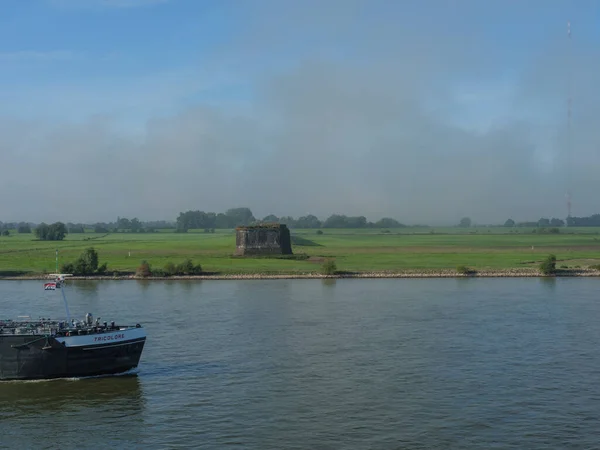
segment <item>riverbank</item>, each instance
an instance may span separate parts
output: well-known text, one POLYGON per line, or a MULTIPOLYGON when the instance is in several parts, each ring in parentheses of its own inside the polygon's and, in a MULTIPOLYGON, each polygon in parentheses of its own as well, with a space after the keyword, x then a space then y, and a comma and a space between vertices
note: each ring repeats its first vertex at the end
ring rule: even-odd
MULTIPOLYGON (((409 270, 397 272, 384 271, 376 272, 341 272, 329 275, 315 272, 301 273, 255 273, 233 274, 206 273, 201 275, 177 276, 154 276, 140 277, 132 273, 113 275, 76 276, 68 277, 72 280, 143 280, 154 281, 177 280, 254 280, 277 279, 354 279, 409 278, 476 278, 503 277, 507 278, 530 277, 543 277, 547 278, 558 277, 600 277, 600 270, 586 269, 558 269, 554 275, 543 275, 538 269, 506 269, 504 270, 490 270, 474 271, 467 273, 459 273, 454 270, 409 270)), ((47 280, 52 277, 47 274, 26 274, 10 276, 0 276, 0 280, 47 280)))
POLYGON ((560 276, 600 276, 595 269, 600 268, 600 229, 578 230, 553 235, 516 230, 475 230, 467 234, 458 229, 452 235, 448 229, 445 233, 404 233, 394 230, 386 234, 380 230, 341 230, 327 229, 318 234, 313 230, 293 230, 293 255, 280 255, 245 257, 235 256, 235 235, 230 231, 222 230, 215 233, 119 233, 98 236, 94 233, 73 234, 59 242, 34 240, 31 235, 21 234, 0 238, 0 279, 45 279, 44 274, 60 271, 71 272, 69 266, 91 247, 97 251, 99 267, 106 264, 106 276, 93 279, 137 279, 133 276, 146 262, 155 276, 150 279, 206 279, 355 278, 476 277, 522 277, 541 276, 537 268, 550 255, 556 255, 556 265, 560 276), (201 266, 201 276, 165 278, 164 274, 190 261, 194 267, 201 266), (324 277, 325 265, 332 260, 339 274, 324 277), (473 273, 462 274, 460 268, 473 273))

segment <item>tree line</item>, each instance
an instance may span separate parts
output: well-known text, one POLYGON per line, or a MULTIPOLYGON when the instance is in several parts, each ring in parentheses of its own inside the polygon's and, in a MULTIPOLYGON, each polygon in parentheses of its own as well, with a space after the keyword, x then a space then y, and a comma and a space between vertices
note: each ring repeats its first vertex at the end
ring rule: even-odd
POLYGON ((176 220, 176 232, 186 232, 191 229, 202 229, 209 230, 234 228, 238 226, 257 225, 263 223, 281 223, 286 225, 290 228, 316 229, 324 228, 398 228, 407 226, 391 218, 383 218, 376 222, 370 222, 363 216, 350 216, 334 214, 322 221, 314 215, 310 214, 296 218, 289 216, 278 217, 272 214, 268 215, 261 219, 257 219, 248 207, 228 209, 225 213, 204 212, 200 210, 181 212, 176 220))
MULTIPOLYGON (((140 233, 151 233, 161 229, 171 229, 177 232, 184 233, 191 229, 203 229, 210 232, 216 229, 230 229, 238 226, 255 225, 263 223, 285 223, 289 228, 304 229, 337 228, 383 228, 388 229, 408 227, 427 227, 427 225, 406 225, 393 218, 385 217, 373 222, 367 220, 365 216, 349 216, 341 214, 332 214, 323 220, 312 214, 298 217, 269 215, 257 219, 249 207, 229 208, 224 213, 206 212, 199 210, 181 211, 175 221, 142 221, 135 217, 131 219, 122 216, 111 222, 100 222, 92 224, 56 222, 52 224, 24 222, 0 222, 0 234, 7 237, 15 228, 18 233, 34 233, 39 240, 63 240, 67 234, 84 233, 91 227, 95 233, 119 233, 123 232, 140 233)), ((491 226, 547 228, 555 229, 566 226, 573 227, 600 227, 600 213, 585 217, 568 217, 566 221, 556 218, 541 218, 536 221, 517 222, 508 218, 503 225, 487 225, 491 226)), ((466 228, 474 226, 470 217, 463 217, 456 226, 466 228)))
MULTIPOLYGON (((518 222, 518 223, 511 219, 509 219, 504 223, 504 227, 565 227, 565 221, 561 219, 555 218, 541 218, 536 222, 518 222)), ((568 226, 580 226, 578 225, 570 225, 568 226)), ((600 225, 594 225, 599 227, 600 225)))

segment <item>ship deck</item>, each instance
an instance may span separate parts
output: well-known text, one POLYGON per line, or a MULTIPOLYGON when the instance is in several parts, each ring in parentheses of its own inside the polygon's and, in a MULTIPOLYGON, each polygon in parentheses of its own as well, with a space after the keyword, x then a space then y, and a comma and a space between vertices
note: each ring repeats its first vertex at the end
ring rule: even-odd
POLYGON ((0 336, 5 335, 40 335, 58 337, 109 333, 129 329, 140 328, 141 324, 131 325, 119 325, 114 322, 109 323, 96 321, 95 325, 84 322, 80 322, 74 321, 70 323, 64 320, 58 320, 41 318, 36 320, 0 320, 0 336))

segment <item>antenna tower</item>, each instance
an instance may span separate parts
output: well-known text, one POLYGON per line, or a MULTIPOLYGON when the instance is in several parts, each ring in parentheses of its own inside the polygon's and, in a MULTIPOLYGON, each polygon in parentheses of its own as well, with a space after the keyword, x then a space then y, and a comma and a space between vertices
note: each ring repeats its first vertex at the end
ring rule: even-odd
MULTIPOLYGON (((571 25, 569 20, 567 24, 568 49, 567 47, 568 57, 568 62, 567 66, 568 74, 568 81, 567 120, 567 137, 566 135, 567 143, 567 192, 566 196, 567 206, 567 219, 571 216, 571 159, 572 161, 571 152, 571 129, 572 107, 572 75, 571 52, 571 25)), ((569 221, 567 220, 567 226, 569 221)))

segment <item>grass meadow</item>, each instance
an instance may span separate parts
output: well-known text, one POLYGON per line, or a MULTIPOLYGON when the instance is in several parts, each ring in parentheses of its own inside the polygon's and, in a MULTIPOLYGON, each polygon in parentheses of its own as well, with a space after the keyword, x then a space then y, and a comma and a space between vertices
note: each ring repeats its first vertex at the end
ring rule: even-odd
POLYGON ((208 272, 223 274, 288 274, 318 272, 326 259, 334 259, 338 270, 351 272, 406 271, 455 269, 461 265, 478 270, 534 268, 552 252, 557 258, 557 267, 583 268, 600 263, 600 228, 563 228, 559 234, 539 234, 524 228, 404 228, 387 230, 371 229, 322 229, 323 234, 317 234, 316 230, 292 230, 292 243, 295 256, 291 258, 263 257, 233 257, 235 249, 235 230, 218 230, 214 233, 205 233, 200 230, 180 234, 167 230, 155 233, 117 233, 102 235, 91 232, 69 235, 61 242, 38 241, 33 234, 18 234, 12 231, 10 236, 0 236, 0 275, 15 276, 55 272, 55 249, 59 250, 59 265, 73 261, 88 247, 94 247, 99 255, 100 264, 108 262, 108 273, 134 272, 144 259, 154 268, 163 268, 167 262, 179 263, 188 258, 208 272))

